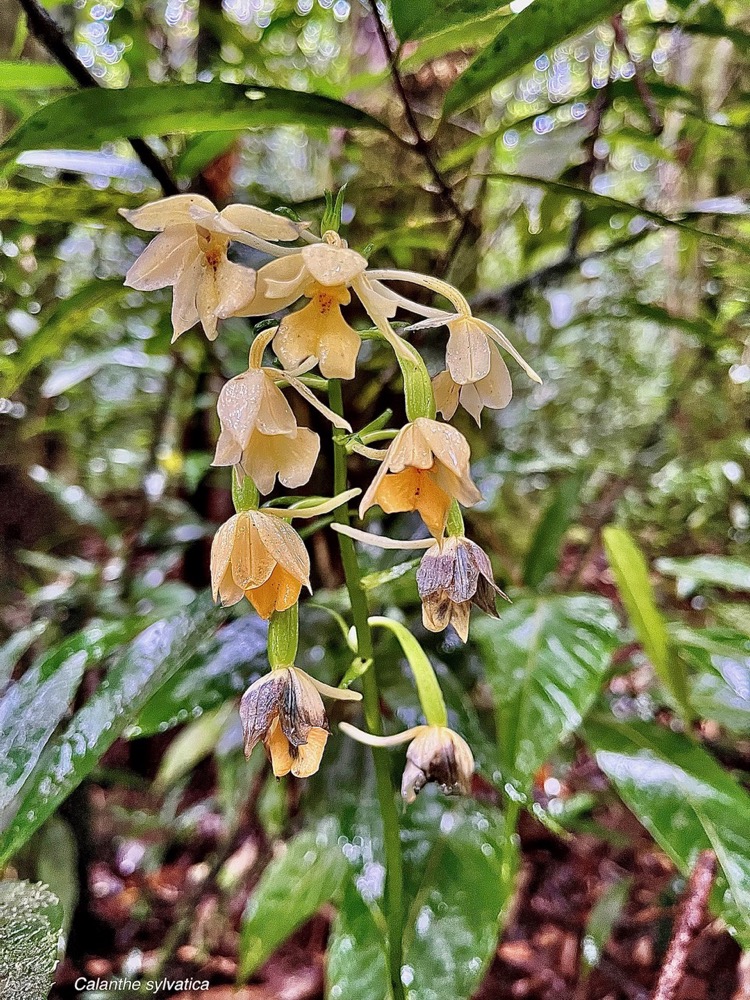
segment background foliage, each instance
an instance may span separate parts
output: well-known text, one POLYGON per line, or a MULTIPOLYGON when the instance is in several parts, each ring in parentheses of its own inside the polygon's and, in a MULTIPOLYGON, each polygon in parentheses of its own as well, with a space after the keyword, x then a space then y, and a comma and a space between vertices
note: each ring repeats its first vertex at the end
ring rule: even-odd
MULTIPOLYGON (((232 509, 226 471, 210 469, 218 389, 246 365, 247 323, 231 320, 213 346, 194 331, 169 350, 168 294, 125 290, 121 277, 144 243, 116 214, 161 193, 128 141, 145 138, 173 178, 221 204, 238 199, 320 220, 326 190, 346 185, 344 235, 376 263, 448 275, 508 335, 545 379, 540 387, 517 378, 513 402, 478 430, 465 421, 485 502, 468 516, 469 532, 491 555, 498 580, 514 599, 497 621, 475 620, 470 646, 422 632, 412 565, 393 552, 367 556, 372 610, 403 618, 429 650, 447 694, 452 722, 471 742, 479 766, 472 799, 447 803, 427 790, 403 818, 408 911, 403 977, 409 1000, 472 997, 630 997, 650 986, 661 962, 674 894, 702 848, 712 847, 720 865, 712 908, 743 946, 750 941, 750 612, 749 235, 750 20, 743 0, 581 0, 393 2, 386 9, 354 0, 116 0, 45 3, 95 86, 84 90, 44 49, 37 7, 0 0, 0 302, 0 419, 4 489, 0 557, 0 862, 0 975, 11 987, 33 974, 41 997, 62 941, 54 995, 68 997, 76 974, 195 977, 216 985, 249 978, 266 996, 382 999, 387 995, 380 839, 367 754, 334 737, 322 772, 305 785, 273 782, 258 753, 244 763, 236 698, 265 665, 263 626, 239 607, 229 621, 206 596, 208 541, 232 509), (651 882, 660 887, 647 928, 647 957, 619 946, 651 882), (580 900, 561 882, 572 860, 589 874, 580 900), (564 920, 550 911, 549 888, 573 901, 564 920), (573 933, 572 961, 562 957, 566 933, 573 933)), ((313 525, 315 602, 302 606, 302 666, 337 684, 352 659, 331 610, 347 613, 332 534, 313 525)), ((419 722, 416 698, 393 636, 380 634, 376 671, 394 729, 419 722)), ((399 398, 375 376, 349 404, 360 427, 399 398)), ((738 949, 718 924, 713 927, 727 982, 704 970, 717 998, 736 989, 738 949)), ((427 330, 419 345, 434 372, 443 344, 427 330)), ((331 458, 325 455, 311 491, 326 492, 331 458)), ((389 529, 406 537, 416 525, 404 516, 389 529)), ((364 370, 382 368, 370 341, 364 370)), ((352 468, 355 485, 370 476, 365 462, 352 468)))

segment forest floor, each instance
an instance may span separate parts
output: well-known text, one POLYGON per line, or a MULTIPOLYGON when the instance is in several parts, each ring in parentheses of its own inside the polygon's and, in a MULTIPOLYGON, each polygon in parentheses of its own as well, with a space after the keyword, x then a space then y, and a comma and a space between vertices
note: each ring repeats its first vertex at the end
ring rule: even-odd
MULTIPOLYGON (((149 847, 149 833, 131 842, 117 838, 117 816, 136 812, 142 792, 89 785, 87 793, 93 835, 88 866, 88 915, 70 942, 70 955, 59 968, 52 1000, 72 1000, 77 976, 115 978, 137 958, 158 978, 208 980, 211 988, 172 994, 186 1000, 324 1000, 325 947, 332 912, 321 911, 270 958, 250 985, 237 992, 232 985, 237 969, 237 928, 247 894, 270 854, 260 826, 251 824, 232 842, 231 851, 222 848, 220 821, 203 820, 201 834, 164 854, 158 866, 142 864, 149 847), (218 852, 229 858, 227 867, 238 884, 228 911, 212 882, 218 852), (171 958, 164 968, 156 970, 157 955, 171 935, 171 958), (174 928, 181 924, 184 933, 175 936, 174 928)), ((520 827, 523 857, 516 902, 494 959, 474 1000, 649 1000, 664 957, 683 883, 673 866, 625 807, 612 797, 587 820, 592 827, 560 838, 527 816, 520 827), (611 931, 590 926, 592 908, 619 884, 624 904, 615 913, 611 931), (581 976, 582 954, 591 955, 589 975, 581 976), (597 954, 595 940, 598 933, 607 939, 597 954)), ((739 948, 719 922, 707 916, 689 951, 687 966, 675 1000, 748 1000, 750 994, 739 948)), ((583 752, 573 768, 571 787, 602 793, 607 781, 583 752)), ((202 781, 212 780, 208 765, 202 781)), ((152 833, 157 852, 159 831, 152 833)))

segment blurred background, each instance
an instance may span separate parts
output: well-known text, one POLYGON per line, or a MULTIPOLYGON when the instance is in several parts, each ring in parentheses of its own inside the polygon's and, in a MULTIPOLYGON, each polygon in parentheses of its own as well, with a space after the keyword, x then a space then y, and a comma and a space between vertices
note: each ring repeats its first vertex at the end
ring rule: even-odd
MULTIPOLYGON (((266 667, 263 624, 239 605, 229 618, 207 609, 208 553, 215 528, 233 512, 228 471, 211 469, 219 388, 247 365, 249 321, 229 320, 211 345, 196 327, 170 348, 169 293, 126 290, 121 279, 146 242, 116 212, 162 196, 157 182, 126 139, 142 135, 176 182, 223 205, 235 201, 291 210, 318 227, 327 191, 346 185, 342 234, 375 265, 447 276, 508 337, 544 379, 535 386, 511 363, 515 396, 505 411, 485 413, 480 431, 462 410, 455 421, 471 442, 483 503, 467 515, 467 532, 490 553, 498 581, 515 600, 496 623, 476 622, 476 642, 423 632, 409 554, 363 550, 372 608, 405 620, 431 653, 457 727, 478 758, 473 799, 456 803, 428 790, 403 818, 411 928, 409 999, 646 1000, 660 968, 683 878, 705 845, 721 855, 720 885, 676 995, 685 1000, 746 998, 740 944, 750 940, 750 673, 749 170, 750 16, 743 0, 592 2, 564 12, 552 0, 373 4, 355 0, 43 0, 65 43, 102 91, 84 94, 48 50, 41 9, 0 0, 0 423, 3 500, 0 515, 0 749, 0 851, 8 876, 49 885, 66 944, 51 996, 75 997, 77 976, 208 980, 212 1000, 228 998, 239 974, 245 1000, 384 1000, 378 907, 383 873, 368 754, 334 734, 320 773, 307 783, 273 780, 259 750, 244 762, 236 699, 266 667), (277 89, 280 112, 233 112, 218 84, 277 89), (508 802, 520 802, 520 847, 508 827, 508 802), (172 88, 163 105, 133 92, 159 84, 172 88), (624 529, 606 554, 601 532, 613 523, 624 529), (108 110, 108 90, 135 97, 108 110)), ((303 607, 301 666, 336 684, 352 660, 334 614, 348 614, 335 535, 317 522, 306 527, 316 596, 303 607)), ((371 339, 345 400, 355 429, 390 407, 403 419, 397 366, 371 339)), ((393 730, 419 722, 418 701, 395 643, 381 636, 376 658, 385 716, 393 730)), ((296 398, 297 416, 325 441, 310 492, 328 494, 332 466, 325 422, 296 398)), ((445 330, 414 334, 432 373, 442 368, 445 330)), ((418 524, 407 516, 388 522, 387 533, 409 538, 418 524)), ((352 484, 366 486, 373 465, 353 456, 352 484)))

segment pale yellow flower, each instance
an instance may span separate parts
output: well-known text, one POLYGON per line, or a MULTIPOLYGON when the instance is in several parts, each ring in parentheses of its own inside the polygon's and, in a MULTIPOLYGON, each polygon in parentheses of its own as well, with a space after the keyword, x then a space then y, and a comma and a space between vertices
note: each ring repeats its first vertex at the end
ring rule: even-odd
POLYGON ((243 305, 253 296, 255 287, 255 271, 228 260, 227 249, 231 241, 252 242, 253 233, 262 239, 286 241, 298 238, 300 228, 285 218, 252 206, 232 205, 219 212, 210 200, 199 195, 187 194, 174 196, 147 204, 136 210, 120 210, 122 215, 137 228, 158 233, 126 274, 125 284, 144 292, 173 285, 173 303, 172 307, 173 341, 200 320, 207 336, 211 341, 217 336, 218 308, 231 312, 243 305))
POLYGON ((459 404, 473 417, 480 427, 482 408, 501 409, 508 405, 512 396, 512 386, 509 371, 498 350, 487 340, 487 346, 490 352, 490 365, 486 374, 475 381, 457 382, 450 370, 440 372, 432 381, 436 407, 445 420, 451 420, 459 404))
POLYGON ((470 611, 472 604, 493 617, 498 617, 495 604, 496 595, 506 597, 495 583, 489 558, 479 546, 463 536, 445 538, 434 544, 425 552, 416 575, 418 590, 422 602, 423 624, 429 631, 440 632, 450 624, 465 643, 468 637, 470 611))
POLYGON ((350 690, 333 688, 319 682, 303 671, 293 666, 275 669, 249 687, 241 699, 240 712, 244 733, 245 754, 248 758, 258 742, 262 741, 272 764, 274 775, 280 777, 290 773, 297 777, 308 777, 317 772, 329 734, 328 722, 320 693, 332 698, 343 700, 359 700, 362 696, 350 690))
POLYGON ((227 382, 220 392, 217 409, 221 424, 221 431, 212 465, 218 466, 237 466, 240 475, 248 475, 263 495, 272 492, 277 476, 284 486, 295 490, 309 481, 320 450, 320 437, 310 429, 298 427, 293 411, 273 378, 262 369, 251 369, 227 382))
POLYGON ((481 500, 481 494, 470 477, 470 448, 464 436, 453 427, 425 417, 420 417, 400 430, 390 445, 378 471, 363 498, 359 510, 360 518, 372 506, 378 503, 385 513, 404 511, 417 511, 434 537, 440 537, 443 533, 450 504, 455 499, 464 506, 472 506, 481 500))
POLYGON ((366 276, 367 260, 349 247, 335 233, 326 233, 324 239, 331 241, 305 246, 297 253, 272 261, 258 271, 255 296, 245 307, 234 311, 230 302, 219 315, 259 316, 274 313, 286 308, 303 296, 310 300, 302 309, 286 316, 280 321, 273 348, 285 368, 295 368, 311 358, 316 360, 324 378, 354 378, 356 361, 361 344, 360 335, 345 321, 340 308, 351 301, 350 288, 354 290, 370 314, 393 316, 398 305, 378 283, 370 282, 366 276))
POLYGON ((211 577, 214 600, 219 599, 223 606, 232 606, 245 597, 263 619, 268 619, 274 611, 285 611, 297 602, 303 585, 309 587, 310 562, 307 551, 299 535, 292 526, 280 517, 256 510, 239 512, 220 527, 212 543, 211 556, 211 577))
POLYGON ((470 748, 464 739, 445 725, 420 725, 391 736, 378 736, 364 732, 345 722, 341 722, 338 727, 346 734, 361 743, 380 748, 388 748, 409 742, 406 755, 406 764, 402 779, 401 793, 407 804, 413 803, 420 790, 429 782, 436 782, 445 794, 469 794, 474 766, 474 759, 470 748))

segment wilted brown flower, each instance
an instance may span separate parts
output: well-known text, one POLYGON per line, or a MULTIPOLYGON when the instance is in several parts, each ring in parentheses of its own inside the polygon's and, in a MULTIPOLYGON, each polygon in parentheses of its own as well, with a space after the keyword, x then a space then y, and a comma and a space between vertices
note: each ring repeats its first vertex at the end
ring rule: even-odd
POLYGON ((496 595, 505 596, 495 583, 489 558, 479 546, 463 536, 446 538, 437 542, 425 552, 417 572, 417 585, 422 604, 424 627, 437 633, 451 624, 465 643, 468 637, 470 611, 472 603, 491 616, 498 617, 495 605, 496 595))
POLYGON ((481 495, 470 476, 470 451, 468 443, 461 433, 453 427, 425 417, 420 417, 401 429, 390 445, 379 469, 363 498, 359 510, 360 518, 372 506, 377 504, 387 513, 403 511, 418 511, 434 538, 442 535, 451 501, 456 499, 464 506, 472 506, 481 500, 481 495))
POLYGON ((407 760, 402 779, 401 794, 407 803, 412 803, 421 789, 428 783, 436 782, 444 793, 466 795, 470 792, 471 777, 474 770, 474 758, 468 745, 454 730, 441 726, 421 726, 408 748, 406 755, 407 760))
POLYGON ((328 722, 320 693, 342 700, 359 700, 362 696, 353 691, 333 688, 319 682, 303 671, 293 666, 275 669, 250 686, 242 697, 240 711, 244 734, 245 753, 248 758, 258 742, 262 741, 272 764, 274 775, 278 777, 291 773, 297 777, 308 777, 318 770, 329 733, 328 722))

